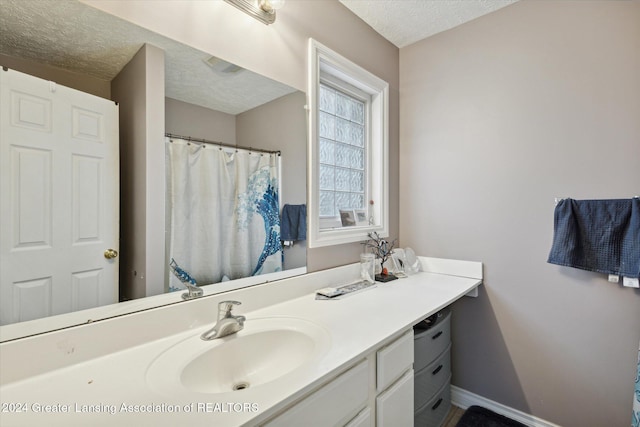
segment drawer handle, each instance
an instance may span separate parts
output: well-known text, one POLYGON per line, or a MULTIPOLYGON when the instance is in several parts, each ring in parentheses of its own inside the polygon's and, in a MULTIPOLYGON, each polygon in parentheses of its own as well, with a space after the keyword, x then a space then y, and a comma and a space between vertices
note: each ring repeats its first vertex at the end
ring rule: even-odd
POLYGON ((442 363, 441 365, 439 365, 433 372, 432 370, 432 375, 435 375, 439 373, 443 367, 442 363))
POLYGON ((431 409, 434 410, 435 410, 439 407, 443 400, 443 398, 439 398, 437 402, 433 405, 431 409))
POLYGON ((441 331, 437 332, 432 338, 434 340, 441 336, 443 332, 441 331))

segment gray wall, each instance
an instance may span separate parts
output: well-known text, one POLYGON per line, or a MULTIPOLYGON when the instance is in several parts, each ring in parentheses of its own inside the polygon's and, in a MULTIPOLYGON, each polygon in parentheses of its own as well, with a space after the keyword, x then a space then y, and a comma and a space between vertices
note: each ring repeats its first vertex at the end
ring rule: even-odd
POLYGON ((117 76, 112 80, 112 100, 119 102, 120 110, 121 226, 121 237, 120 258, 120 300, 127 300, 164 293, 165 263, 158 262, 165 259, 165 180, 164 155, 164 51, 149 44, 143 46, 117 76))
POLYGON ((607 282, 603 275, 545 263, 552 240, 554 198, 627 198, 640 194, 640 2, 521 1, 498 11, 401 50, 400 234, 402 246, 412 246, 420 255, 484 261, 485 280, 477 299, 465 298, 454 305, 453 332, 453 385, 564 426, 629 426, 640 328, 640 292, 607 282))
POLYGON ((165 128, 166 132, 178 135, 224 142, 230 144, 236 144, 236 116, 170 98, 165 98, 165 128))

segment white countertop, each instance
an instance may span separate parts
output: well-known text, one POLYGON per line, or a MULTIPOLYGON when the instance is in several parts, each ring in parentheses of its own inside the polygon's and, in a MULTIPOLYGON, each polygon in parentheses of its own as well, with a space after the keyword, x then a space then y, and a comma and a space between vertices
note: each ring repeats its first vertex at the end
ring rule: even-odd
MULTIPOLYGON (((240 426, 260 423, 309 391, 328 380, 334 374, 354 363, 382 342, 406 330, 419 321, 445 307, 477 287, 481 279, 433 273, 419 273, 408 278, 392 281, 338 300, 316 300, 312 293, 249 312, 237 311, 247 317, 247 326, 254 319, 265 317, 293 317, 308 320, 328 331, 330 338, 329 349, 316 363, 286 378, 286 383, 264 394, 257 388, 235 392, 233 401, 216 401, 214 395, 177 393, 171 397, 150 389, 145 378, 147 369, 157 356, 174 344, 190 336, 202 333, 213 325, 202 326, 69 366, 3 385, 0 389, 1 412, 0 419, 1 426, 48 425, 90 425, 94 426, 129 425, 191 425, 240 426)), ((122 330, 122 334, 128 334, 130 330, 122 330)))

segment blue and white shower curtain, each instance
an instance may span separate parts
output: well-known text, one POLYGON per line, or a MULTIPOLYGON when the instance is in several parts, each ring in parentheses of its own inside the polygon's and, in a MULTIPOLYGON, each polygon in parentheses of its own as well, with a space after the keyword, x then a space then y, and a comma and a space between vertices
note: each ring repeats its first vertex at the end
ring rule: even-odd
POLYGON ((639 347, 638 357, 638 361, 636 377, 635 384, 635 389, 633 401, 632 417, 632 421, 631 423, 632 427, 640 427, 640 349, 639 347))
MULTIPOLYGON (((168 216, 170 220, 169 256, 201 286, 226 280, 280 271, 282 267, 282 254, 278 196, 279 158, 276 154, 254 153, 244 150, 229 150, 210 145, 189 142, 183 139, 167 138, 166 148, 168 216)), ((183 289, 184 285, 174 276, 170 275, 169 290, 183 289)))

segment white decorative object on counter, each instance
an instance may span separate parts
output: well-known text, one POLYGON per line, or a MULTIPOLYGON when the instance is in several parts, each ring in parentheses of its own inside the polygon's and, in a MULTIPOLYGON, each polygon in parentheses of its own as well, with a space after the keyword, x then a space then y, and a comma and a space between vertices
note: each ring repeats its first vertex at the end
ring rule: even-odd
POLYGON ((364 253, 360 255, 360 268, 361 266, 360 275, 361 279, 371 283, 375 281, 374 277, 375 275, 375 255, 371 253, 364 253))
POLYGON ((414 274, 420 272, 420 262, 416 256, 415 252, 409 247, 404 249, 405 257, 405 272, 408 274, 414 274))

